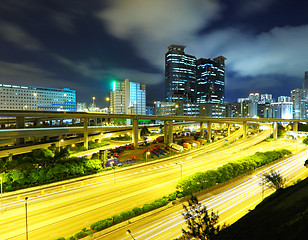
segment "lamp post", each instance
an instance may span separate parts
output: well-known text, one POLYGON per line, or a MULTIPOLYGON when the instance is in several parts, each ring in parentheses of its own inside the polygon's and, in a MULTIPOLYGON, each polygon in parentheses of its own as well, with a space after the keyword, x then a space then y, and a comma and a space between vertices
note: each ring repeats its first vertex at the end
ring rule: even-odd
POLYGON ((146 162, 148 162, 148 157, 150 154, 150 152, 148 150, 146 153, 146 162))
POLYGON ((126 233, 131 236, 133 240, 135 240, 135 239, 132 234, 130 230, 129 231, 128 229, 126 233))
POLYGON ((37 112, 37 93, 35 93, 37 92, 33 93, 34 98, 35 96, 35 102, 36 110, 37 112))
POLYGON ((26 224, 26 240, 28 240, 28 226, 27 211, 27 203, 28 197, 26 197, 25 200, 25 210, 26 224))
POLYGON ((106 97, 106 101, 107 101, 109 106, 108 106, 107 110, 108 108, 108 113, 110 113, 110 108, 109 110, 110 106, 109 104, 110 98, 108 97, 106 97))
POLYGON ((3 182, 2 177, 0 177, 1 183, 1 213, 3 213, 3 195, 2 197, 3 193, 3 182))
POLYGON ((59 151, 60 153, 60 148, 61 142, 65 142, 64 141, 63 139, 60 139, 59 142, 58 146, 59 144, 58 148, 59 146, 59 151))
POLYGON ((94 102, 96 98, 94 97, 92 97, 93 103, 92 107, 93 109, 94 112, 95 104, 94 102))
POLYGON ((182 178, 182 164, 178 163, 175 164, 180 165, 181 169, 181 180, 182 178))
POLYGON ((65 110, 66 102, 66 98, 67 94, 65 92, 63 95, 63 110, 65 110))
POLYGON ((111 167, 113 168, 113 172, 114 174, 113 173, 114 177, 114 187, 115 185, 115 167, 111 167))

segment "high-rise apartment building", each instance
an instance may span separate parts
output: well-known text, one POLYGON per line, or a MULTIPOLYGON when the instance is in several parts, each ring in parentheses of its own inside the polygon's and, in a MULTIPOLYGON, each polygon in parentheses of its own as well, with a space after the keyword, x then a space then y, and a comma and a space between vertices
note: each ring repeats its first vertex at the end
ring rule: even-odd
POLYGON ((279 96, 278 98, 278 102, 291 102, 291 97, 289 96, 279 96))
POLYGON ((197 103, 203 103, 222 104, 224 103, 225 89, 225 62, 226 58, 222 56, 213 59, 207 59, 201 58, 197 60, 196 65, 196 78, 197 86, 196 84, 197 99, 197 103))
POLYGON ((293 102, 293 118, 296 119, 305 119, 306 117, 306 103, 307 93, 306 89, 297 88, 291 91, 291 102, 293 102))
POLYGON ((68 88, 59 89, 39 87, 23 86, 4 84, 0 84, 0 110, 27 110, 50 111, 76 111, 76 91, 68 88))
POLYGON ((272 94, 261 94, 260 101, 261 104, 269 103, 273 102, 272 94))
POLYGON ((112 88, 110 91, 110 112, 117 114, 146 114, 146 85, 141 83, 131 82, 127 79, 124 81, 114 81, 112 84, 112 88))

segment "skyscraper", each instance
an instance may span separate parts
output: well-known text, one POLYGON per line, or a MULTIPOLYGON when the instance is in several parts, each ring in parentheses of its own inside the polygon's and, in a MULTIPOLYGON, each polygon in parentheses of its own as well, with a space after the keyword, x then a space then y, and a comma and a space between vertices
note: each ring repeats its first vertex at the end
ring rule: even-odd
POLYGON ((194 103, 196 99, 195 89, 196 77, 196 57, 184 53, 185 46, 179 45, 170 45, 165 55, 165 98, 167 102, 177 102, 181 107, 182 109, 183 105, 194 103))
POLYGON ((304 89, 308 90, 308 71, 305 72, 304 85, 304 89))
MULTIPOLYGON (((224 71, 226 58, 222 56, 217 57, 213 59, 202 59, 197 60, 195 56, 189 55, 184 52, 185 46, 179 45, 170 45, 165 55, 165 98, 167 102, 175 102, 179 105, 178 114, 181 115, 193 115, 200 114, 200 109, 206 107, 199 104, 215 104, 215 110, 217 110, 217 104, 223 104, 224 100, 225 91, 224 87, 225 83, 225 76, 224 71)), ((218 109, 224 109, 219 106, 218 109)))
POLYGON ((306 99, 307 93, 306 89, 303 89, 297 88, 291 91, 291 102, 293 102, 293 118, 296 119, 305 119, 306 117, 306 99))
POLYGON ((226 57, 220 56, 213 59, 214 60, 201 58, 197 60, 196 65, 196 80, 197 84, 196 88, 197 92, 197 103, 203 103, 222 104, 224 103, 225 89, 225 63, 226 57))

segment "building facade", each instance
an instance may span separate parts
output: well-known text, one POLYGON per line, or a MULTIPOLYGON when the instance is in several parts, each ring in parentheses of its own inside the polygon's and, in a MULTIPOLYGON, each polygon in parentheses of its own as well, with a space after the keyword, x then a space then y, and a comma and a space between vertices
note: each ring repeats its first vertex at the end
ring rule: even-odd
POLYGON ((271 108, 272 118, 290 119, 294 118, 293 117, 293 103, 291 102, 275 102, 270 104, 271 108))
POLYGON ((213 59, 204 59, 202 58, 197 60, 195 56, 189 55, 184 52, 185 46, 179 45, 170 45, 165 55, 165 100, 168 102, 176 102, 179 106, 177 111, 178 115, 200 115, 200 104, 213 104, 213 107, 217 105, 223 105, 224 101, 225 91, 224 84, 225 86, 225 62, 226 58, 222 56, 213 59))
POLYGON ((195 103, 196 95, 195 91, 196 77, 196 57, 189 55, 184 52, 185 46, 179 45, 170 45, 165 55, 165 98, 167 102, 176 102, 181 105, 185 103, 195 103))
POLYGON ((23 86, 4 84, 0 84, 0 110, 27 110, 50 111, 76 111, 76 91, 68 88, 59 89, 39 87, 23 86))
POLYGON ((130 82, 128 78, 123 81, 114 81, 112 84, 112 88, 110 91, 110 112, 116 114, 146 114, 146 85, 141 83, 134 82, 130 82))
POLYGON ((196 84, 197 99, 197 103, 223 104, 225 95, 225 62, 226 58, 222 56, 213 59, 207 59, 201 58, 197 60, 196 65, 196 78, 197 86, 196 84))
POLYGON ((296 119, 305 119, 306 117, 306 113, 307 105, 306 107, 307 101, 307 93, 306 89, 297 88, 291 91, 291 101, 293 104, 293 118, 296 119))

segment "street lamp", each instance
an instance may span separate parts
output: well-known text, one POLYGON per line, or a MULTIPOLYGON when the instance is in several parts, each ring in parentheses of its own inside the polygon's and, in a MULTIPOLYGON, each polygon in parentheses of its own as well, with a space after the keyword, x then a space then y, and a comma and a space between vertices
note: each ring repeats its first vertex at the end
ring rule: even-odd
POLYGON ((181 169, 181 180, 182 178, 182 164, 178 163, 175 164, 180 165, 181 169))
POLYGON ((35 98, 36 112, 37 110, 37 93, 35 93, 37 92, 33 93, 33 95, 35 98))
POLYGON ((61 139, 60 138, 58 146, 59 147, 59 151, 60 153, 60 148, 61 142, 65 142, 63 141, 65 140, 61 139))
POLYGON ((128 229, 126 233, 131 236, 133 240, 135 240, 135 239, 132 234, 130 230, 129 231, 128 229))
POLYGON ((2 197, 3 193, 3 182, 2 177, 0 177, 1 181, 1 213, 3 213, 3 195, 2 197))
POLYGON ((108 97, 106 97, 106 101, 107 101, 109 106, 108 106, 107 110, 108 108, 108 113, 110 113, 110 109, 109 111, 110 105, 109 104, 110 98, 108 97))
POLYGON ((94 112, 95 104, 94 102, 96 98, 94 97, 92 97, 93 103, 93 107, 92 105, 93 108, 93 110, 94 112))
POLYGON ((65 92, 63 95, 64 99, 63 97, 63 111, 65 108, 66 103, 65 102, 67 94, 65 92))
POLYGON ((26 197, 25 200, 25 210, 26 224, 26 240, 28 240, 28 226, 27 211, 27 203, 28 197, 26 197))
POLYGON ((150 152, 148 150, 146 153, 146 162, 148 162, 148 157, 150 154, 150 152))

